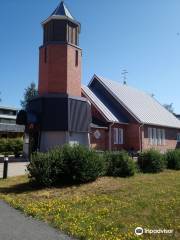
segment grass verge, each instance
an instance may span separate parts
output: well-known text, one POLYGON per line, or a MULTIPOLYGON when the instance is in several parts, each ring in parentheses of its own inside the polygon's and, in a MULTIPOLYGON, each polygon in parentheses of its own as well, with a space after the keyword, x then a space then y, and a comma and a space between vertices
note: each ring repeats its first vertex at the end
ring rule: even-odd
POLYGON ((96 182, 83 185, 58 188, 38 189, 30 185, 27 176, 10 178, 7 180, 0 180, 0 198, 4 200, 17 209, 21 210, 26 214, 47 222, 66 233, 79 239, 100 240, 125 240, 148 239, 180 239, 180 171, 167 171, 157 174, 139 174, 134 177, 128 178, 116 178, 104 177, 97 180, 96 182), (135 236, 134 229, 139 226, 151 229, 174 229, 175 235, 151 235, 135 236))

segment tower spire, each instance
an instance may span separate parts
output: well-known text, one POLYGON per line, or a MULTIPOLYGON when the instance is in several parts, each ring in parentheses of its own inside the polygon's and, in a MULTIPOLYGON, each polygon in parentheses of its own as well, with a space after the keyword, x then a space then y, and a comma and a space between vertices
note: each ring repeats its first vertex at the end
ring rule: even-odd
POLYGON ((69 18, 73 20, 75 20, 70 11, 65 4, 64 1, 61 1, 59 5, 57 7, 53 12, 51 15, 52 16, 63 16, 69 18))
POLYGON ((42 25, 44 25, 50 21, 54 19, 59 20, 67 20, 77 25, 78 25, 78 29, 80 33, 81 25, 73 16, 70 11, 65 4, 64 1, 61 1, 54 11, 52 13, 46 20, 42 22, 42 25))

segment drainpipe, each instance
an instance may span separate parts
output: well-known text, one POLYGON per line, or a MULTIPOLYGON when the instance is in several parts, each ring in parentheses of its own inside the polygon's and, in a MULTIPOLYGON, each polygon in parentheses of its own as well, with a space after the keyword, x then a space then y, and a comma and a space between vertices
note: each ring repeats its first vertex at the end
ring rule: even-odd
POLYGON ((88 147, 90 150, 91 146, 90 135, 90 131, 89 129, 88 136, 88 147))
POLYGON ((41 131, 39 130, 38 143, 38 151, 40 151, 41 147, 41 131))
POLYGON ((115 123, 114 122, 110 124, 109 127, 109 151, 113 150, 112 149, 112 127, 115 123))
POLYGON ((142 152, 142 147, 143 149, 142 142, 142 138, 141 129, 144 125, 145 124, 141 124, 139 127, 139 142, 140 148, 140 152, 142 152))

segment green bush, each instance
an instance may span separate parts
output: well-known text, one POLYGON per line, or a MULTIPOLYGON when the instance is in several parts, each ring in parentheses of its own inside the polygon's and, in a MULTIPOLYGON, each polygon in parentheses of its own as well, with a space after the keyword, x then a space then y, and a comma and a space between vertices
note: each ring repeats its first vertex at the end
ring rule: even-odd
POLYGON ((54 185, 57 181, 57 174, 58 176, 57 169, 57 165, 59 165, 61 164, 61 158, 62 157, 58 158, 57 150, 56 152, 56 157, 54 158, 52 158, 52 154, 48 153, 34 153, 32 154, 30 163, 27 168, 29 172, 29 175, 30 179, 34 181, 34 180, 40 185, 46 186, 50 186, 54 185), (59 164, 58 163, 59 160, 59 164))
POLYGON ((164 157, 159 151, 152 149, 145 151, 141 153, 140 154, 138 158, 138 164, 142 172, 149 173, 157 173, 163 171, 163 170, 165 167, 165 161, 164 157))
POLYGON ((180 170, 180 151, 179 149, 177 150, 172 150, 168 151, 165 155, 165 157, 167 164, 167 168, 171 169, 180 170))
POLYGON ((4 153, 6 150, 6 139, 0 139, 0 154, 4 153))
POLYGON ((21 153, 22 155, 23 147, 23 140, 19 138, 13 138, 15 139, 11 138, 13 139, 6 138, 8 139, 0 139, 0 154, 7 155, 14 154, 16 157, 20 155, 21 153))
POLYGON ((124 151, 119 151, 121 152, 107 152, 105 155, 107 170, 107 174, 108 176, 121 177, 125 177, 132 176, 135 174, 136 170, 136 165, 133 159, 129 157, 128 153, 124 151))
POLYGON ((68 177, 69 178, 65 180, 67 181, 81 183, 92 181, 96 179, 103 174, 104 168, 104 161, 102 157, 94 151, 80 145, 75 145, 72 147, 68 145, 65 145, 62 149, 62 156, 64 163, 65 174, 64 179, 67 175, 68 177))
POLYGON ((104 161, 102 157, 94 151, 82 146, 78 145, 71 146, 69 145, 65 145, 62 147, 58 147, 52 150, 47 153, 34 153, 32 156, 31 161, 28 167, 29 173, 29 177, 33 180, 40 184, 45 186, 49 186, 67 183, 73 184, 76 183, 84 183, 96 180, 99 176, 103 175, 104 171, 104 161))

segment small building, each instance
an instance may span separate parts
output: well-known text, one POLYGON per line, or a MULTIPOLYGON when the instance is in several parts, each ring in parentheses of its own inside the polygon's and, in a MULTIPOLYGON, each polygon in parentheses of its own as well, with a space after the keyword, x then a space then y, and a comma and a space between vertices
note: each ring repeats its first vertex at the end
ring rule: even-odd
POLYGON ((23 137, 24 131, 24 126, 22 125, 17 125, 16 122, 16 118, 18 111, 18 109, 9 107, 0 106, 0 138, 10 138, 23 137))
POLYGON ((102 78, 95 75, 94 76, 88 86, 82 86, 82 95, 88 99, 91 103, 92 123, 90 134, 90 141, 92 147, 98 150, 118 150, 125 149, 129 151, 140 151, 152 148, 158 149, 162 152, 179 147, 180 135, 180 121, 171 113, 167 110, 154 98, 148 94, 130 86, 102 78))

